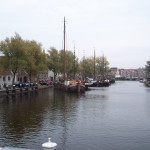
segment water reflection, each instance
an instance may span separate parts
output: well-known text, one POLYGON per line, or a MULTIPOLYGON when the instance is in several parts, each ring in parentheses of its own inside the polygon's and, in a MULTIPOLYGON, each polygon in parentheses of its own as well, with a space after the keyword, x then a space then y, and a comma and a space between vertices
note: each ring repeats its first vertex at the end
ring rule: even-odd
POLYGON ((55 106, 53 106, 53 108, 58 111, 53 113, 55 114, 52 115, 56 115, 57 119, 56 117, 57 122, 59 120, 58 124, 57 125, 57 129, 56 133, 59 133, 60 140, 59 142, 61 146, 61 148, 59 146, 59 149, 64 149, 63 150, 67 149, 67 143, 69 136, 69 132, 70 128, 74 123, 76 121, 77 109, 77 105, 78 99, 79 99, 81 95, 80 94, 76 94, 70 93, 72 94, 66 93, 64 93, 60 91, 55 90, 57 91, 54 91, 54 96, 55 106))
POLYGON ((110 150, 123 149, 125 150, 132 149, 140 150, 142 144, 143 145, 142 150, 149 149, 150 127, 150 100, 149 102, 150 90, 142 86, 137 82, 119 82, 107 88, 96 88, 90 90, 84 94, 72 94, 66 93, 52 89, 45 89, 36 93, 32 93, 0 98, 0 146, 14 146, 28 148, 32 148, 37 150, 42 149, 41 144, 47 141, 47 137, 51 137, 53 141, 58 144, 57 149, 62 150, 74 150, 78 149, 87 150, 112 149, 110 150))
POLYGON ((7 97, 3 99, 3 105, 4 107, 2 109, 3 119, 3 130, 2 128, 3 133, 1 133, 1 135, 5 135, 9 140, 9 137, 12 141, 14 138, 11 138, 11 137, 15 137, 15 140, 16 141, 21 140, 19 139, 23 138, 24 134, 33 131, 31 132, 35 132, 38 131, 41 126, 42 119, 42 112, 44 107, 43 106, 42 108, 43 103, 40 103, 40 105, 42 107, 37 107, 39 106, 39 103, 37 106, 36 103, 35 103, 38 96, 37 94, 30 94, 26 95, 23 95, 25 96, 19 95, 15 96, 7 97))
MULTIPOLYGON (((46 90, 40 91, 37 93, 30 93, 23 95, 10 96, 1 98, 0 103, 1 103, 0 110, 1 117, 0 120, 2 123, 0 126, 0 136, 1 134, 0 140, 4 139, 6 140, 1 143, 1 146, 11 145, 12 146, 17 146, 18 144, 24 147, 25 147, 25 143, 30 143, 28 139, 33 140, 33 137, 36 139, 34 136, 39 134, 41 137, 37 139, 40 140, 40 144, 43 139, 47 139, 52 133, 50 132, 55 132, 55 136, 52 137, 56 138, 57 133, 61 135, 61 139, 60 143, 65 146, 65 144, 67 139, 68 124, 69 126, 75 122, 76 120, 76 104, 77 100, 80 96, 80 95, 64 93, 60 91, 56 91, 52 89, 48 89, 46 90), (44 136, 42 140, 40 139, 44 136)), ((35 148, 32 144, 28 144, 30 148, 35 148)), ((40 146, 41 148, 41 145, 37 145, 40 146)))

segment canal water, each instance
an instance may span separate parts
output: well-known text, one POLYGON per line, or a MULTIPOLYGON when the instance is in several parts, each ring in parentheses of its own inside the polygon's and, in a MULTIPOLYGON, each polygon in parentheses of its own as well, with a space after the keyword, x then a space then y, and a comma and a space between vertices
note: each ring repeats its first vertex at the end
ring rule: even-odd
POLYGON ((43 149, 41 145, 45 142, 47 142, 50 136, 52 142, 58 143, 57 150, 150 150, 150 88, 145 87, 143 84, 136 81, 118 81, 109 87, 92 88, 84 94, 70 94, 55 90, 51 88, 33 93, 0 98, 0 147, 8 146, 12 146, 26 148, 31 148, 37 150, 43 149))

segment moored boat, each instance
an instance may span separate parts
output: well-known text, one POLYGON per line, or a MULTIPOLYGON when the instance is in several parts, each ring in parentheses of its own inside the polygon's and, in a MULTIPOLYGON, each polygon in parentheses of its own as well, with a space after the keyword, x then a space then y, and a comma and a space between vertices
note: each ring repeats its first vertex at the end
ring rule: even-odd
POLYGON ((86 88, 85 85, 85 83, 83 81, 79 80, 69 80, 71 81, 67 81, 65 85, 66 85, 66 88, 67 92, 70 92, 73 93, 71 92, 76 93, 84 93, 86 88))
POLYGON ((150 87, 150 77, 149 77, 145 79, 143 83, 148 87, 150 87))
POLYGON ((110 81, 107 79, 103 79, 105 80, 100 80, 98 83, 98 87, 108 87, 110 85, 110 81))
POLYGON ((89 87, 97 87, 98 85, 98 84, 97 80, 92 79, 94 78, 89 78, 87 77, 85 81, 85 84, 89 87))

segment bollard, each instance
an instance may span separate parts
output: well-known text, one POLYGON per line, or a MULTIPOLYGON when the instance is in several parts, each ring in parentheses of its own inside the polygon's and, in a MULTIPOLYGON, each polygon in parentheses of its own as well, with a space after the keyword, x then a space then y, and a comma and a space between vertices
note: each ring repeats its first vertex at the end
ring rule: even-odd
POLYGON ((77 91, 79 94, 80 90, 80 83, 78 81, 77 86, 77 91))
POLYGON ((33 91, 35 87, 33 86, 31 87, 32 91, 33 91))
POLYGON ((25 87, 25 92, 28 92, 28 87, 25 87))
POLYGON ((6 86, 6 90, 7 96, 9 93, 9 89, 7 84, 6 86))
POLYGON ((22 85, 20 88, 20 93, 22 93, 23 89, 22 90, 22 85))
POLYGON ((13 85, 12 94, 15 94, 16 92, 15 85, 13 85))
POLYGON ((39 84, 35 83, 35 90, 38 90, 38 85, 39 84))
POLYGON ((56 148, 57 144, 50 141, 50 138, 48 138, 49 141, 45 143, 42 144, 42 146, 44 149, 45 150, 56 150, 56 148))

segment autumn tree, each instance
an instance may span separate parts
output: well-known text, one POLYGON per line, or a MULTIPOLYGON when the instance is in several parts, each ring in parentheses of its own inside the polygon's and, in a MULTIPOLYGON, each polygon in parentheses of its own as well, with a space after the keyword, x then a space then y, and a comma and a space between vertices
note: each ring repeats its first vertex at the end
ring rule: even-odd
POLYGON ((93 68, 94 61, 93 57, 87 57, 89 58, 85 58, 81 61, 80 62, 80 71, 82 75, 83 78, 90 77, 92 77, 94 72, 94 66, 93 68))
POLYGON ((48 68, 53 71, 54 75, 54 80, 55 80, 57 75, 58 75, 59 72, 60 74, 60 58, 58 50, 53 47, 51 47, 48 51, 49 55, 48 53, 48 68))
POLYGON ((33 40, 31 41, 26 40, 25 43, 25 60, 26 64, 24 65, 24 69, 28 74, 30 82, 32 80, 32 76, 36 76, 39 72, 43 70, 47 70, 48 69, 47 64, 46 54, 44 52, 41 47, 41 44, 36 42, 36 41, 33 40))
POLYGON ((146 76, 149 77, 150 77, 150 61, 147 61, 145 66, 146 76))
POLYGON ((74 54, 73 52, 68 50, 67 52, 66 50, 66 61, 64 61, 64 51, 62 50, 61 49, 59 53, 60 59, 60 72, 63 73, 64 71, 64 62, 66 62, 65 66, 66 64, 66 71, 67 77, 71 79, 75 77, 75 72, 77 72, 78 68, 78 59, 74 54))
POLYGON ((0 50, 4 55, 5 59, 3 61, 4 67, 11 70, 13 73, 13 79, 12 84, 13 84, 15 80, 15 76, 18 70, 18 69, 22 68, 22 67, 25 63, 24 58, 25 54, 24 47, 24 41, 19 34, 16 33, 14 37, 8 38, 8 37, 4 40, 0 42, 0 50))
POLYGON ((87 77, 94 77, 94 66, 95 68, 95 73, 97 76, 100 75, 105 72, 105 73, 108 72, 109 68, 109 62, 108 62, 106 57, 96 57, 94 62, 94 57, 87 57, 89 58, 85 58, 81 61, 80 62, 80 71, 82 75, 84 78, 87 77))
POLYGON ((106 57, 102 56, 100 57, 96 57, 96 63, 95 61, 96 65, 96 70, 97 74, 101 76, 105 74, 106 75, 108 73, 109 69, 109 63, 106 57))

